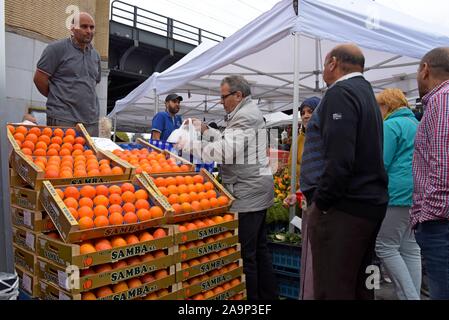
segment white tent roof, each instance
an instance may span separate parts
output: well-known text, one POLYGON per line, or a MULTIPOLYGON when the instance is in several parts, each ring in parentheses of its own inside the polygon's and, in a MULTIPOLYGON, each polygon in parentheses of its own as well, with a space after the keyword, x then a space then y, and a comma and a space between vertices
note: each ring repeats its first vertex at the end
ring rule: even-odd
MULTIPOLYGON (((291 125, 293 122, 293 115, 288 115, 282 112, 276 112, 272 113, 264 114, 264 116, 266 123, 266 128, 271 128, 280 126, 291 125)), ((298 119, 298 123, 300 123, 300 119, 298 119)))
MULTIPOLYGON (((300 101, 315 94, 319 96, 326 90, 321 75, 321 68, 325 56, 337 43, 352 42, 362 47, 366 60, 366 68, 365 77, 372 83, 375 90, 379 91, 387 87, 399 87, 410 97, 417 96, 416 75, 418 59, 434 47, 445 46, 449 41, 449 31, 441 29, 368 0, 299 0, 299 16, 296 15, 291 0, 284 0, 217 45, 203 44, 169 69, 159 74, 155 74, 123 99, 118 101, 109 118, 117 117, 118 128, 138 126, 142 130, 149 131, 155 108, 154 100, 155 92, 162 98, 169 92, 188 93, 193 97, 183 102, 180 115, 217 120, 223 119, 224 109, 219 104, 219 83, 224 76, 232 74, 242 74, 251 83, 253 98, 258 101, 263 113, 292 109, 293 93, 294 51, 294 38, 291 34, 300 32, 300 57, 299 61, 300 79, 300 101), (200 102, 207 100, 207 106, 200 102)), ((163 109, 163 104, 159 104, 159 110, 163 109)))

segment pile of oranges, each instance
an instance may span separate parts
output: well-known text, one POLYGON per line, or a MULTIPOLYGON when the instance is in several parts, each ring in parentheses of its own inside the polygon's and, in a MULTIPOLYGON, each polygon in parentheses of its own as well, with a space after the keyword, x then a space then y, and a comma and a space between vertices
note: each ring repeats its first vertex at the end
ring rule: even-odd
MULTIPOLYGON (((94 300, 102 298, 107 297, 114 294, 123 293, 131 289, 138 288, 148 283, 165 278, 169 275, 168 270, 162 269, 152 273, 148 273, 140 277, 133 278, 126 281, 123 281, 113 285, 104 286, 94 290, 83 293, 81 299, 84 300, 94 300)), ((168 291, 164 291, 159 294, 163 295, 168 294, 168 291)))
POLYGON ((136 148, 136 149, 122 151, 117 149, 112 152, 121 159, 126 161, 133 166, 137 167, 136 173, 140 173, 145 172, 151 174, 166 173, 187 172, 191 170, 190 166, 184 164, 179 166, 174 158, 168 158, 163 154, 144 148, 140 150, 136 148))
POLYGON ((176 214, 195 212, 217 208, 226 206, 229 202, 229 198, 225 196, 218 196, 218 194, 215 190, 213 183, 209 181, 205 182, 203 175, 196 175, 192 176, 179 176, 163 178, 164 177, 152 178, 161 193, 166 197, 173 208, 176 214))
POLYGON ((148 193, 143 189, 138 189, 131 183, 124 183, 120 185, 112 185, 108 186, 102 185, 95 186, 87 185, 80 187, 71 186, 64 189, 56 189, 56 191, 72 215, 77 221, 81 230, 136 223, 163 217, 164 213, 162 209, 158 206, 152 206, 148 200, 148 193))
POLYGON ((234 219, 233 215, 231 214, 226 214, 222 216, 218 215, 210 218, 198 219, 190 222, 186 222, 183 224, 178 226, 178 231, 182 233, 198 229, 209 227, 218 224, 226 222, 233 221, 234 219))
POLYGON ((51 179, 58 178, 89 177, 105 175, 120 175, 124 174, 123 168, 116 166, 111 167, 111 162, 107 159, 99 160, 92 150, 87 149, 85 137, 77 136, 76 131, 71 128, 64 130, 57 128, 53 129, 48 127, 43 128, 35 127, 28 128, 24 126, 20 126, 16 127, 8 125, 9 130, 24 154, 45 172, 45 178, 51 179))

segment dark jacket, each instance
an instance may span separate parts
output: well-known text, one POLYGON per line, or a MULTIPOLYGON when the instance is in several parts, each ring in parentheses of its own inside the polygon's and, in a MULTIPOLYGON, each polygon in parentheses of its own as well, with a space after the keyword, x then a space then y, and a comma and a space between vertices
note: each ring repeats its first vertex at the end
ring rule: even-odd
POLYGON ((319 209, 326 211, 333 208, 359 216, 374 219, 383 219, 388 201, 388 180, 383 161, 383 120, 370 83, 361 76, 351 78, 335 83, 326 93, 321 104, 319 113, 324 155, 324 170, 314 195, 314 200, 319 209))

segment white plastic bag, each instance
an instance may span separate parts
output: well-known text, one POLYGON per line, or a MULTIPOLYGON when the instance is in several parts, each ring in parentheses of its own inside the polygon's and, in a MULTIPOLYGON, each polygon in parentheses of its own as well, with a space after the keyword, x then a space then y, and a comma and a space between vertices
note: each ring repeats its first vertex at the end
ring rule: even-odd
POLYGON ((177 145, 180 144, 184 146, 185 145, 189 145, 193 142, 198 140, 199 136, 199 132, 198 131, 193 124, 193 122, 191 118, 189 118, 183 122, 180 128, 173 131, 167 140, 167 142, 172 143, 177 145))

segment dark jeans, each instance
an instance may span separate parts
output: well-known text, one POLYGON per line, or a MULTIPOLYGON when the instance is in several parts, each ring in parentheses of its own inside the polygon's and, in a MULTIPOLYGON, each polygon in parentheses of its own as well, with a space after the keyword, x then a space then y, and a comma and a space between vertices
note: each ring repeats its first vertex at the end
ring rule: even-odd
POLYGON ((445 220, 441 220, 439 221, 430 221, 418 224, 415 236, 417 242, 421 248, 421 252, 424 260, 426 273, 427 274, 430 298, 436 300, 449 300, 449 221, 445 220))
POLYGON ((253 212, 239 213, 239 239, 242 249, 243 267, 246 278, 246 287, 248 300, 273 300, 278 299, 278 293, 276 280, 272 265, 272 258, 267 246, 267 233, 265 221, 267 210, 253 212))
POLYGON ((374 254, 375 242, 382 221, 375 221, 349 214, 332 208, 325 214, 309 217, 309 228, 313 262, 314 298, 318 300, 374 300, 374 287, 367 287, 367 279, 372 274, 366 268, 371 265, 374 254))
MULTIPOLYGON (((47 125, 50 126, 72 127, 76 126, 78 122, 74 122, 62 120, 55 119, 50 117, 47 117, 47 125)), ((83 123, 83 124, 90 136, 94 137, 98 137, 99 135, 99 123, 91 124, 87 124, 83 123)))

